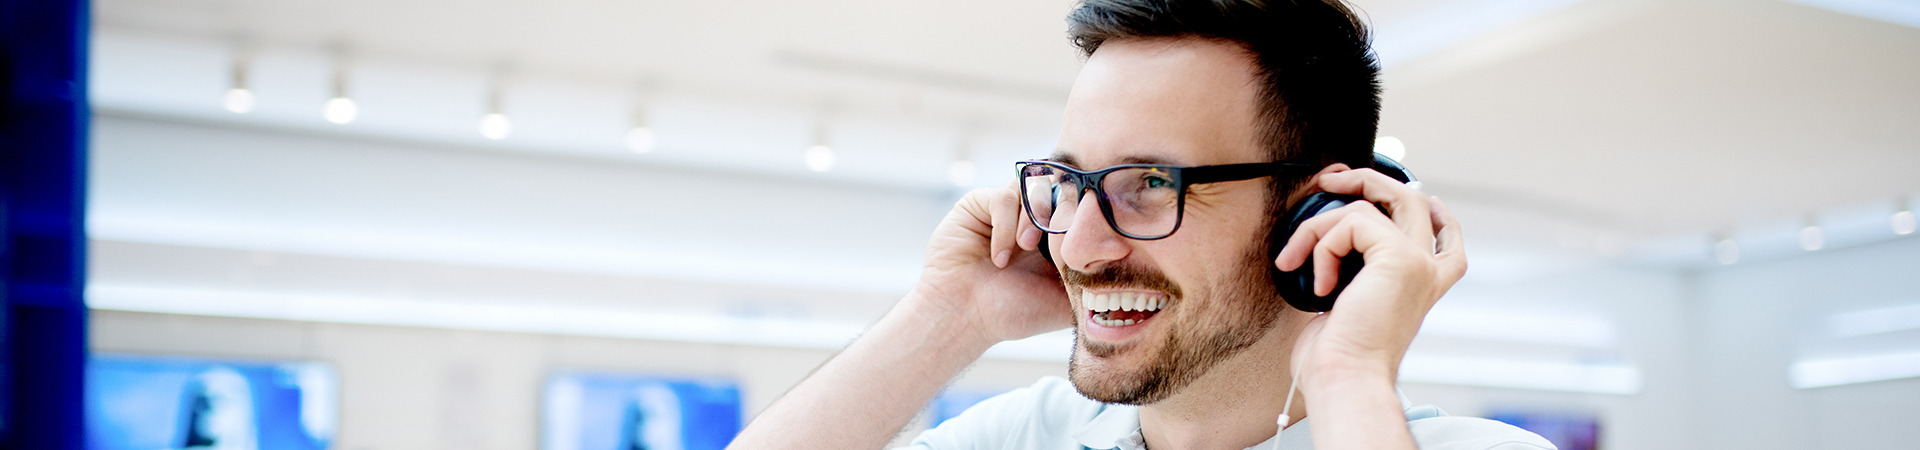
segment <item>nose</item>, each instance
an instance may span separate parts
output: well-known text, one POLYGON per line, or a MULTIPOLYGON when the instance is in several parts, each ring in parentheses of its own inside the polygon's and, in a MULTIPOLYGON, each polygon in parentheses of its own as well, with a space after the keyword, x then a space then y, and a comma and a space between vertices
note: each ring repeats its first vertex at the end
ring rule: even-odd
POLYGON ((1058 256, 1063 259, 1068 268, 1083 272, 1099 272, 1106 265, 1125 258, 1131 252, 1126 238, 1118 234, 1107 222, 1093 190, 1086 190, 1081 193, 1080 207, 1075 208, 1072 224, 1062 238, 1058 256))

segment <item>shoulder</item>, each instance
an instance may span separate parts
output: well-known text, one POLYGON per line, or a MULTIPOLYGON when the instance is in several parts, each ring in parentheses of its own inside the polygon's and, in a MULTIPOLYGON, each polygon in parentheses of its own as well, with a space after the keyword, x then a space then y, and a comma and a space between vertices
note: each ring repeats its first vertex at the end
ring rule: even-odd
POLYGON ((935 428, 927 430, 913 440, 913 448, 963 449, 978 448, 1040 448, 1047 447, 1066 448, 1055 444, 1073 444, 1072 431, 1092 421, 1106 405, 1080 395, 1068 380, 1056 377, 1046 377, 1028 387, 1018 389, 984 400, 935 428))
POLYGON ((1409 430, 1421 450, 1556 450, 1555 446, 1539 435, 1509 424, 1483 418, 1448 416, 1443 415, 1408 421, 1409 430))

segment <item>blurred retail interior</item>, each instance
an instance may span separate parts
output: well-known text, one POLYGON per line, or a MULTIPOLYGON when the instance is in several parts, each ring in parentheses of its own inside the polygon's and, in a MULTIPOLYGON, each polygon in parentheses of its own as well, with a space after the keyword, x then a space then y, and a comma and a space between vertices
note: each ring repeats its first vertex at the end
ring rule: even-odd
MULTIPOLYGON (((915 282, 928 233, 966 188, 1007 185, 1014 161, 1050 153, 1080 60, 1063 33, 1070 1, 376 1, 104 0, 93 3, 87 305, 90 309, 89 449, 158 448, 220 438, 221 415, 251 410, 255 426, 237 432, 264 450, 719 448, 738 428, 877 318, 915 282)), ((1464 221, 1473 269, 1430 315, 1401 372, 1404 395, 1454 414, 1504 419, 1550 436, 1564 449, 1726 449, 1911 448, 1920 433, 1920 245, 1911 211, 1920 199, 1920 3, 1894 0, 1362 0, 1386 74, 1381 146, 1402 158, 1464 221)), ((1062 332, 1001 345, 967 372, 916 426, 936 422, 977 399, 1064 373, 1070 337, 1062 332)))

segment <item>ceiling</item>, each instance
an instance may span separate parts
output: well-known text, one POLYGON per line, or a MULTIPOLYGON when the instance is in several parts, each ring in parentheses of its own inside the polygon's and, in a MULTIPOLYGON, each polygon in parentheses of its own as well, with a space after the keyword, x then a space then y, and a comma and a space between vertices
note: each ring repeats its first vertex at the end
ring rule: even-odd
MULTIPOLYGON (((1506 209, 1637 238, 1731 229, 1757 222, 1787 220, 1920 192, 1920 83, 1920 28, 1781 1, 1505 0, 1380 0, 1357 2, 1378 29, 1376 44, 1388 69, 1382 132, 1407 142, 1410 164, 1436 193, 1474 210, 1506 209)), ((601 157, 643 164, 689 165, 941 192, 943 166, 966 141, 992 141, 973 153, 990 175, 1006 160, 1045 153, 1080 60, 1061 34, 1068 1, 739 1, 735 2, 354 0, 342 1, 106 0, 95 9, 102 33, 187 39, 217 51, 302 52, 320 72, 330 58, 360 67, 402 66, 451 81, 435 83, 474 91, 506 78, 514 88, 567 87, 582 102, 549 105, 555 117, 592 111, 608 118, 548 119, 552 122, 608 124, 598 131, 552 127, 550 141, 521 141, 532 148, 582 147, 568 157, 617 148, 621 106, 637 89, 658 97, 662 145, 701 150, 636 158, 613 150, 601 157), (787 152, 804 147, 821 117, 838 117, 852 141, 877 128, 911 136, 848 142, 847 170, 808 175, 787 152), (699 127, 726 140, 669 137, 669 123, 699 114, 698 101, 746 103, 699 127), (603 135, 606 144, 572 144, 566 139, 603 135), (714 123, 746 123, 747 134, 714 123), (772 112, 744 119, 742 108, 772 112)), ((432 140, 431 126, 410 122, 379 125, 371 105, 367 127, 353 133, 432 140)), ((234 121, 250 120, 153 103, 118 102, 104 93, 97 106, 234 121)), ((444 128, 473 144, 470 115, 454 115, 444 128)), ((209 87, 224 83, 222 60, 215 57, 199 75, 209 87)), ((317 105, 325 75, 307 76, 317 105)), ((540 136, 539 117, 527 117, 526 135, 540 136)), ((478 110, 480 101, 461 98, 461 111, 478 110)), ((1522 226, 1492 222, 1492 231, 1522 226)), ((1004 182, 989 175, 975 185, 1004 182)))

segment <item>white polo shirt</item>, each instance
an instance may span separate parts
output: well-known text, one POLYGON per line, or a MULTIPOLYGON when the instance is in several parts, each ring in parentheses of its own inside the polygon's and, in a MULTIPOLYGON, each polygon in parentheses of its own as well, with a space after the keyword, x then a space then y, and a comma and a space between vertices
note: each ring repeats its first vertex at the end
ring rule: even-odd
MULTIPOLYGON (((1032 386, 990 398, 916 437, 908 448, 932 450, 990 449, 1098 449, 1145 450, 1137 406, 1100 403, 1080 395, 1068 380, 1047 376, 1032 386)), ((1508 424, 1479 418, 1449 416, 1433 405, 1413 406, 1401 396, 1409 428, 1417 446, 1424 450, 1556 450, 1553 445, 1538 435, 1508 424)), ((1297 422, 1282 433, 1279 448, 1285 450, 1309 450, 1313 448, 1307 418, 1297 422)), ((1273 444, 1271 439, 1252 448, 1262 450, 1273 444)))

